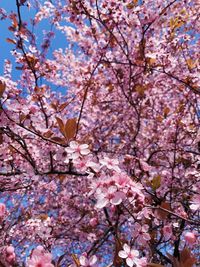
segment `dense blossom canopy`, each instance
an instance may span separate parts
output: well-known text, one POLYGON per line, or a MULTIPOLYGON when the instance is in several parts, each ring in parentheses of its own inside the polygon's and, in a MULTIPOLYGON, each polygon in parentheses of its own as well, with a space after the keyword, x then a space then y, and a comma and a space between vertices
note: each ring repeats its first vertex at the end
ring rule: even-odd
POLYGON ((158 266, 191 267, 200 265, 200 219, 200 174, 199 95, 199 52, 200 42, 199 33, 200 23, 199 16, 200 4, 198 0, 16 0, 16 12, 9 14, 4 10, 0 9, 1 20, 7 20, 10 24, 9 28, 12 38, 7 38, 14 61, 5 60, 4 73, 0 80, 0 265, 7 267, 15 266, 37 267, 126 266, 133 267, 158 266), (51 31, 44 31, 43 41, 38 40, 36 30, 43 22, 51 24, 51 31), (34 9, 36 13, 30 22, 23 20, 22 10, 34 9), (67 37, 65 49, 61 48, 58 39, 59 33, 67 37), (19 79, 14 81, 12 68, 16 68, 19 74, 19 79), (57 49, 52 51, 51 44, 55 37, 57 49))

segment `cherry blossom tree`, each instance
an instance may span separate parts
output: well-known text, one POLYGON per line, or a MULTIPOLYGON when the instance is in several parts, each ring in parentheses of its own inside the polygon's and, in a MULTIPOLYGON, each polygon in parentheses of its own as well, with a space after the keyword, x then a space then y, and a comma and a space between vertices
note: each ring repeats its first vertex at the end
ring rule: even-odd
POLYGON ((12 38, 7 38, 14 61, 5 60, 4 75, 0 77, 0 254, 0 266, 9 267, 19 266, 34 267, 99 266, 160 267, 164 266, 183 267, 200 266, 200 241, 200 191, 199 160, 200 150, 199 127, 199 55, 200 40, 198 31, 200 27, 199 13, 200 5, 198 0, 56 0, 16 0, 16 11, 9 14, 4 10, 0 9, 1 20, 7 20, 10 24, 9 28, 12 38), (36 34, 43 22, 48 22, 51 27, 49 33, 44 29, 42 43, 36 34), (22 10, 35 10, 35 16, 29 21, 23 21, 22 10), (61 48, 57 34, 63 34, 66 38, 66 48, 61 48), (13 67, 18 71, 18 81, 13 78, 13 67), (57 50, 52 51, 51 44, 56 39, 57 50))

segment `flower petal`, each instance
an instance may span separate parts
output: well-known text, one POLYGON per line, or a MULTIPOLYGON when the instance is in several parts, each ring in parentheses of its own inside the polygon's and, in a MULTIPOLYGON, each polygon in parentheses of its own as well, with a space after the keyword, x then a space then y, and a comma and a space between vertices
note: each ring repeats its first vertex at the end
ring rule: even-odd
POLYGON ((88 263, 88 259, 84 256, 80 256, 79 260, 81 265, 86 266, 87 266, 89 262, 88 263))
POLYGON ((99 198, 96 204, 96 207, 100 209, 106 206, 109 202, 107 198, 101 198, 100 200, 99 198))
POLYGON ((79 152, 83 155, 86 155, 90 153, 90 150, 88 149, 81 149, 81 152, 79 152))
POLYGON ((119 251, 118 256, 119 254, 119 257, 123 258, 127 258, 128 256, 128 255, 124 250, 120 250, 122 251, 119 251))
POLYGON ((126 244, 124 244, 123 247, 124 251, 128 253, 126 254, 129 254, 131 249, 129 248, 131 247, 126 244))
POLYGON ((114 195, 114 196, 110 201, 111 204, 115 205, 119 205, 122 201, 124 194, 121 192, 116 192, 114 195))
POLYGON ((117 191, 117 187, 115 186, 110 186, 108 189, 108 193, 111 194, 116 192, 117 191))
POLYGON ((71 141, 69 145, 70 145, 71 148, 76 149, 77 149, 78 145, 78 143, 74 141, 71 141))
POLYGON ((89 146, 86 144, 82 144, 79 146, 81 150, 86 149, 88 149, 89 146))
POLYGON ((126 262, 129 267, 133 267, 134 263, 134 261, 132 259, 128 258, 127 257, 126 262))
POLYGON ((90 265, 94 265, 97 261, 97 258, 94 254, 93 256, 89 258, 89 263, 90 265))
POLYGON ((134 258, 139 256, 139 251, 135 250, 131 250, 131 256, 134 258))

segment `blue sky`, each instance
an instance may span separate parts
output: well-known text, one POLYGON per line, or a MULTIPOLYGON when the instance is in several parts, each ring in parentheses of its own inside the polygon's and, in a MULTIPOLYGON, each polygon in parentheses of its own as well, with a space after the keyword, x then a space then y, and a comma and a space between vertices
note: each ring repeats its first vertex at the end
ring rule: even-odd
MULTIPOLYGON (((10 20, 4 20, 0 21, 0 49, 1 53, 0 54, 0 75, 4 74, 3 73, 3 67, 4 61, 5 59, 9 59, 12 63, 13 62, 13 58, 10 52, 14 47, 14 45, 10 44, 6 41, 6 38, 12 38, 12 34, 8 29, 9 26, 11 26, 11 24, 10 20)), ((7 13, 14 12, 16 13, 17 9, 16 8, 15 0, 7 0, 9 1, 4 0, 0 0, 0 8, 1 8, 5 9, 7 13)), ((28 11, 27 7, 23 7, 22 10, 22 15, 24 19, 25 20, 29 20, 32 15, 33 17, 34 12, 32 10, 28 11)), ((16 76, 14 72, 14 76, 16 76)))
MULTIPOLYGON (((9 59, 13 64, 13 71, 12 76, 15 81, 19 76, 20 72, 19 70, 15 70, 15 62, 10 52, 15 48, 13 44, 8 43, 5 38, 13 38, 13 37, 12 33, 8 30, 8 27, 12 25, 10 20, 0 20, 0 52, 1 50, 0 57, 0 75, 4 74, 3 73, 3 69, 4 61, 5 59, 9 59)), ((64 48, 67 46, 67 42, 65 36, 60 33, 61 32, 56 31, 56 36, 53 40, 50 49, 49 48, 48 58, 51 58, 52 54, 52 52, 56 49, 60 48, 64 48)), ((49 31, 51 30, 51 26, 46 19, 39 24, 35 30, 35 33, 37 37, 37 41, 39 45, 42 41, 44 36, 42 31, 49 31)), ((0 0, 0 8, 1 8, 5 9, 8 14, 11 12, 17 13, 16 3, 15 0, 0 0)), ((34 9, 30 9, 30 11, 26 6, 22 6, 21 9, 22 20, 28 22, 29 27, 27 28, 31 29, 30 23, 30 19, 34 17, 36 11, 34 9)))

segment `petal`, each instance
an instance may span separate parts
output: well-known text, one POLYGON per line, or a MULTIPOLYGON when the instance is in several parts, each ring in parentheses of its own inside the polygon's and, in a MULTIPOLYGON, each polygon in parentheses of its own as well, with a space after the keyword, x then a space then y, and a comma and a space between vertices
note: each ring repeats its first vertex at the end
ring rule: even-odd
POLYGON ((118 159, 113 159, 112 162, 113 160, 113 164, 118 165, 119 163, 118 159))
POLYGON ((101 159, 99 160, 100 164, 105 165, 108 163, 103 159, 101 159))
POLYGON ((81 150, 86 149, 88 149, 89 146, 86 144, 82 144, 79 146, 81 150))
POLYGON ((129 246, 126 244, 124 244, 123 248, 125 252, 127 252, 128 255, 130 252, 130 246, 129 246))
POLYGON ((71 141, 69 145, 70 145, 71 148, 76 149, 77 149, 78 145, 78 143, 74 141, 71 141))
POLYGON ((96 202, 96 207, 100 209, 106 206, 109 202, 107 198, 101 198, 103 199, 98 199, 97 204, 96 202))
POLYGON ((134 257, 132 258, 137 257, 139 256, 139 251, 135 250, 131 250, 131 255, 134 257))
POLYGON ((88 149, 81 149, 81 152, 79 152, 83 155, 86 155, 90 153, 90 150, 88 149))
POLYGON ((134 263, 134 261, 132 259, 128 258, 127 257, 126 262, 129 267, 133 267, 134 263))
POLYGON ((108 193, 111 194, 116 192, 117 191, 117 187, 115 186, 110 186, 108 189, 108 193))
POLYGON ((114 195, 114 196, 110 201, 111 204, 115 205, 119 205, 122 201, 122 196, 121 192, 116 192, 114 195))
POLYGON ((64 149, 66 150, 65 151, 70 154, 74 153, 75 150, 73 148, 69 147, 68 147, 64 149))
POLYGON ((111 168, 117 172, 120 172, 120 168, 117 166, 114 166, 111 168))
POLYGON ((124 250, 120 250, 122 251, 119 251, 118 256, 119 254, 119 257, 123 258, 127 258, 128 256, 128 255, 124 250))
POLYGON ((194 209, 194 211, 199 209, 200 207, 200 205, 198 204, 191 204, 190 207, 193 211, 194 209))
POLYGON ((143 232, 147 232, 149 228, 150 227, 146 224, 142 226, 142 228, 143 232))
POLYGON ((79 260, 81 265, 85 266, 89 264, 87 263, 89 263, 87 258, 84 256, 80 256, 79 260))
POLYGON ((140 232, 142 227, 141 226, 140 224, 136 222, 134 225, 134 227, 135 231, 136 231, 140 232))
POLYGON ((70 157, 73 159, 77 159, 81 156, 80 155, 79 153, 73 153, 73 155, 72 153, 70 157))
POLYGON ((94 254, 93 256, 89 258, 89 263, 90 265, 94 265, 97 261, 97 258, 94 254))
POLYGON ((143 236, 142 234, 143 239, 148 241, 149 240, 151 239, 150 235, 147 233, 143 233, 143 236))

